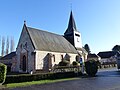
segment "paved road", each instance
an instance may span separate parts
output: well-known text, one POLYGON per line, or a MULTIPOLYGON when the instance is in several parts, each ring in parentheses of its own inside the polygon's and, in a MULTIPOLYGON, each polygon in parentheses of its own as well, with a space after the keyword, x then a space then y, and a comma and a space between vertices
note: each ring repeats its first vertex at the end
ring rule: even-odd
POLYGON ((33 85, 28 87, 24 87, 11 89, 12 90, 120 90, 120 71, 118 72, 119 71, 115 68, 111 68, 113 69, 109 69, 99 70, 98 74, 97 72, 97 77, 85 78, 80 78, 77 80, 67 81, 55 83, 50 84, 38 85, 33 85))

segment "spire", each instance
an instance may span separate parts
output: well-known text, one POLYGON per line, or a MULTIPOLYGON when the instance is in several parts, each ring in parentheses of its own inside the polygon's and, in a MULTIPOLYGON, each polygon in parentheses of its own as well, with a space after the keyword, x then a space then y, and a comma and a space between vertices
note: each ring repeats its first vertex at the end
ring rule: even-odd
POLYGON ((69 33, 74 31, 78 31, 77 30, 74 18, 71 10, 69 21, 68 27, 65 33, 69 33))
POLYGON ((68 28, 69 29, 74 28, 74 30, 77 30, 76 27, 75 21, 73 15, 71 10, 71 12, 69 21, 68 28))

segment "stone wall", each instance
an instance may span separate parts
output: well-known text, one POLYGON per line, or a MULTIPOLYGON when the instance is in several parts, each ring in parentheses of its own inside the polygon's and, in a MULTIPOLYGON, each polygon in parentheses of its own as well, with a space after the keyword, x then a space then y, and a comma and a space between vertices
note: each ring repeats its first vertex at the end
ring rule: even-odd
MULTIPOLYGON (((53 55, 51 56, 52 68, 55 64, 59 64, 59 63, 62 59, 62 55, 64 60, 66 53, 62 53, 56 52, 42 51, 36 51, 36 63, 35 61, 36 65, 35 68, 36 66, 36 70, 41 69, 43 69, 44 65, 44 61, 49 58, 46 58, 48 54, 49 54, 53 55)), ((76 58, 77 54, 75 54, 67 53, 70 57, 70 63, 72 64, 73 61, 76 61, 76 58)), ((47 62, 46 61, 46 63, 47 63, 47 62)))

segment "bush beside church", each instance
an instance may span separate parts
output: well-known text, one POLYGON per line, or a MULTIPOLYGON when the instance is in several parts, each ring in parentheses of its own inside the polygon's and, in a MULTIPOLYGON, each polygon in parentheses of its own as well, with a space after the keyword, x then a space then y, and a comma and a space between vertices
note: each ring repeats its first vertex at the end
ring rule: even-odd
POLYGON ((3 84, 4 83, 6 78, 7 66, 1 63, 0 64, 0 84, 3 84))

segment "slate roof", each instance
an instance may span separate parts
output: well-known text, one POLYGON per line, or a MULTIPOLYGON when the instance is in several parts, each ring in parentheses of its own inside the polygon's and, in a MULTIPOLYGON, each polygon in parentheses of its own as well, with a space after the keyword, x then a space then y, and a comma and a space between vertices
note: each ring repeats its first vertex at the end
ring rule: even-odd
POLYGON ((33 28, 29 27, 27 27, 28 32, 35 48, 37 50, 45 51, 60 52, 69 53, 73 53, 77 54, 77 51, 72 44, 71 44, 61 35, 56 34, 49 32, 33 28))
POLYGON ((16 56, 16 52, 12 52, 8 54, 1 58, 0 59, 1 60, 5 60, 12 59, 12 57, 16 56))
POLYGON ((99 58, 99 56, 95 54, 88 54, 88 56, 86 57, 91 58, 99 58))
POLYGON ((69 21, 68 27, 65 33, 64 34, 70 33, 71 31, 71 34, 74 30, 77 31, 77 30, 74 18, 71 10, 69 21))
POLYGON ((98 55, 102 58, 111 58, 109 57, 113 56, 117 54, 117 52, 111 51, 106 51, 104 52, 100 52, 96 55, 98 55))

